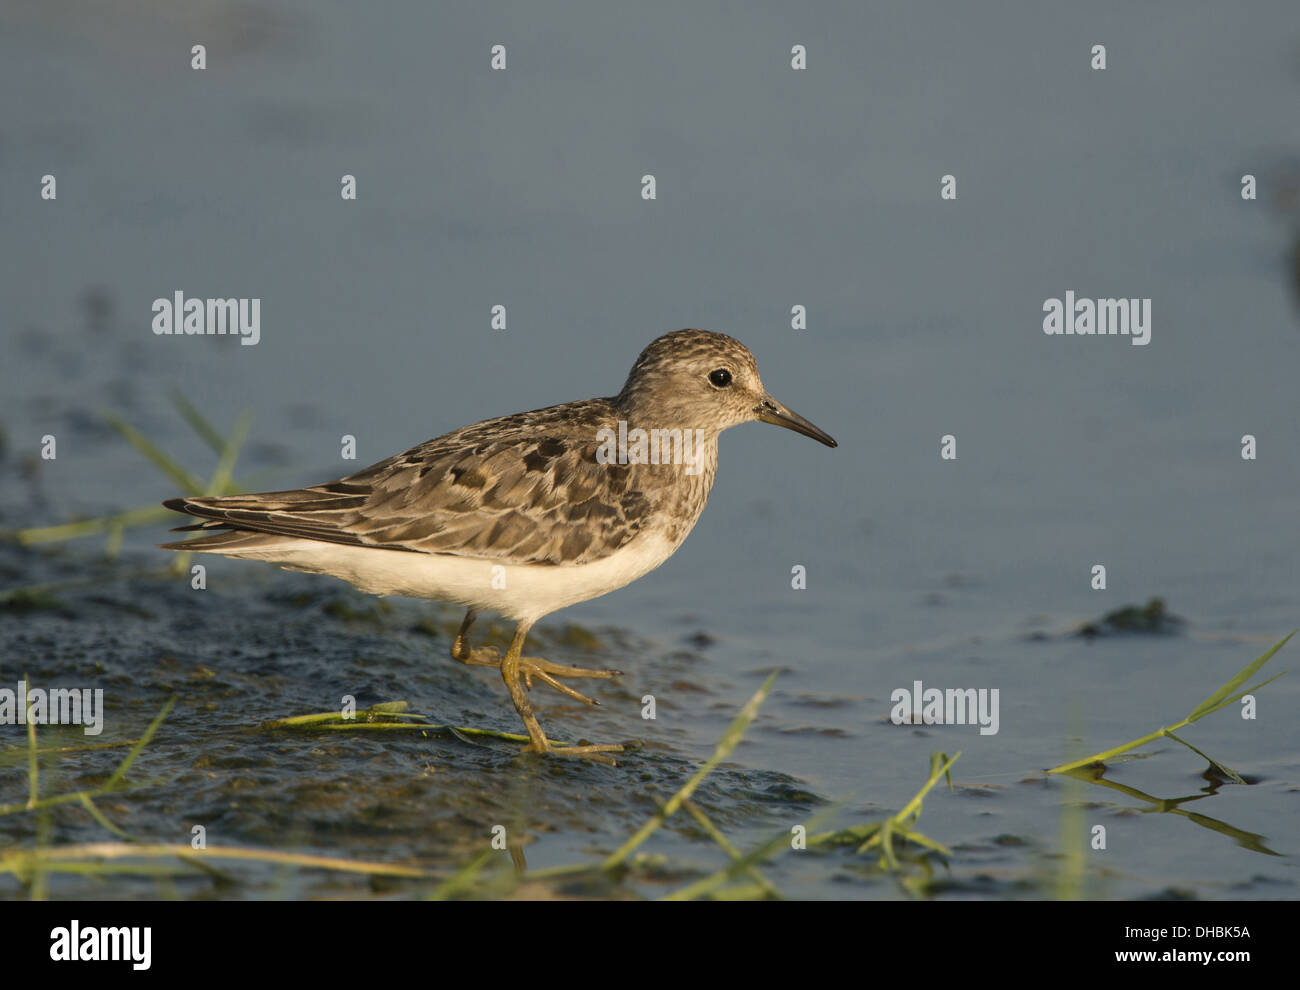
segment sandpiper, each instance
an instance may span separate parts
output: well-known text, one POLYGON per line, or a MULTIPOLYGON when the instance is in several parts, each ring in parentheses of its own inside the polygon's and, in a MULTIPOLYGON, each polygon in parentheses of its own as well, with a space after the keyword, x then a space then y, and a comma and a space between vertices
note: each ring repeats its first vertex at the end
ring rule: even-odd
POLYGON ((527 633, 538 618, 624 586, 664 563, 679 547, 703 511, 716 473, 718 435, 727 427, 756 420, 783 426, 835 448, 834 439, 766 393, 751 352, 736 339, 719 333, 690 329, 661 335, 640 353, 618 395, 571 402, 485 421, 450 432, 339 480, 299 490, 214 497, 181 497, 162 504, 205 521, 175 531, 198 530, 204 535, 162 547, 273 562, 283 567, 335 576, 373 594, 409 596, 459 604, 468 610, 450 650, 456 662, 498 667, 531 741, 525 751, 576 755, 611 763, 620 745, 553 746, 540 727, 527 693, 535 679, 576 700, 598 704, 560 679, 615 677, 618 670, 590 670, 521 655, 527 633), (467 634, 481 611, 494 611, 518 624, 504 659, 494 647, 470 647, 467 634))

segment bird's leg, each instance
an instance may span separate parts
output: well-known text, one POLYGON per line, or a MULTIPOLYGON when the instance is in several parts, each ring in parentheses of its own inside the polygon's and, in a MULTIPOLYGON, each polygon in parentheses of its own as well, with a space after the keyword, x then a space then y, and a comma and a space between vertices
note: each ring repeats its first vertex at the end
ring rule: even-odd
MULTIPOLYGON (((534 668, 533 673, 543 680, 543 669, 537 666, 540 658, 520 658, 530 623, 520 622, 508 651, 500 666, 502 675, 517 711, 526 727, 531 740, 524 752, 548 753, 581 756, 597 761, 614 765, 613 759, 603 754, 623 751, 622 745, 553 746, 543 732, 535 716, 521 675, 525 659, 534 668)), ((613 676, 613 672, 594 672, 583 671, 581 675, 566 676, 613 676)), ((563 691, 564 687, 547 674, 544 679, 550 684, 563 691)), ((556 668, 562 665, 549 665, 556 668)), ((575 670, 580 668, 565 668, 575 670)))
MULTIPOLYGON (((576 700, 598 707, 599 702, 560 682, 557 678, 609 678, 621 675, 621 670, 593 670, 554 663, 543 658, 519 657, 519 669, 526 687, 531 690, 534 677, 561 693, 576 700)), ((477 611, 469 609, 451 647, 450 653, 453 659, 464 664, 500 667, 503 663, 499 650, 492 646, 470 647, 467 638, 467 633, 477 617, 477 611)))
POLYGON ((527 623, 520 623, 516 631, 506 655, 500 662, 501 673, 518 714, 524 722, 530 738, 530 744, 525 747, 526 751, 545 752, 550 749, 550 744, 535 716, 525 688, 521 682, 519 667, 520 655, 528 627, 527 623))
POLYGON ((466 636, 477 617, 475 609, 469 609, 451 646, 450 655, 455 661, 469 665, 499 667, 516 709, 527 729, 530 740, 524 751, 583 756, 596 761, 613 764, 613 759, 602 754, 609 752, 622 752, 622 745, 553 746, 547 738, 534 714, 527 692, 534 677, 564 694, 592 705, 600 704, 559 682, 556 677, 583 677, 610 678, 622 672, 614 670, 590 670, 553 663, 542 658, 521 657, 524 642, 531 623, 521 623, 518 627, 506 656, 502 658, 499 649, 489 646, 471 647, 466 636))
POLYGON ((477 617, 477 610, 469 609, 451 647, 450 654, 452 659, 467 665, 479 665, 499 668, 502 662, 500 652, 496 647, 486 646, 470 648, 466 636, 477 617))

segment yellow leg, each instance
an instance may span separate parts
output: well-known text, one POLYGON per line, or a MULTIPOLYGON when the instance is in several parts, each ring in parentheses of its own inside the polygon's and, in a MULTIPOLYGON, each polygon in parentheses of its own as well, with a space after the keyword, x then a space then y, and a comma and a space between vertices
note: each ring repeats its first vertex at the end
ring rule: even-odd
POLYGON ((599 705, 596 701, 559 682, 556 677, 579 677, 608 678, 620 675, 618 670, 592 670, 553 663, 542 658, 521 657, 523 645, 531 624, 520 622, 504 659, 495 647, 470 648, 467 633, 478 615, 470 608, 451 647, 451 658, 468 665, 498 666, 517 712, 525 724, 530 740, 524 751, 578 756, 613 765, 615 760, 602 754, 623 751, 624 746, 619 745, 555 746, 548 740, 535 715, 527 693, 534 677, 563 694, 592 705, 599 705))

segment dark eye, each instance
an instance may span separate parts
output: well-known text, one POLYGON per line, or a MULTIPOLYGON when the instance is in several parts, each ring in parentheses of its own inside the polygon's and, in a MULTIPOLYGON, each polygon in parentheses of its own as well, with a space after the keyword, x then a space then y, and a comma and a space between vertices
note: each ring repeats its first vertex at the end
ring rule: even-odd
POLYGON ((724 388, 730 385, 732 381, 732 376, 729 370, 725 368, 720 368, 709 373, 708 378, 712 385, 719 388, 724 388))

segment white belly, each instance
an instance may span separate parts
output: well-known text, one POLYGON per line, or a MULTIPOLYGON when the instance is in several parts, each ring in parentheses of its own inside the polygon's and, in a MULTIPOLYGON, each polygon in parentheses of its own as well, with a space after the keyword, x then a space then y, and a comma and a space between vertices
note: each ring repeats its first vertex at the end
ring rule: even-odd
POLYGON ((601 561, 577 565, 512 565, 489 559, 346 546, 299 539, 286 539, 270 545, 227 553, 244 559, 265 560, 290 569, 330 575, 348 581, 366 593, 424 598, 497 612, 512 620, 532 622, 554 611, 619 589, 664 563, 681 543, 645 533, 601 561))

